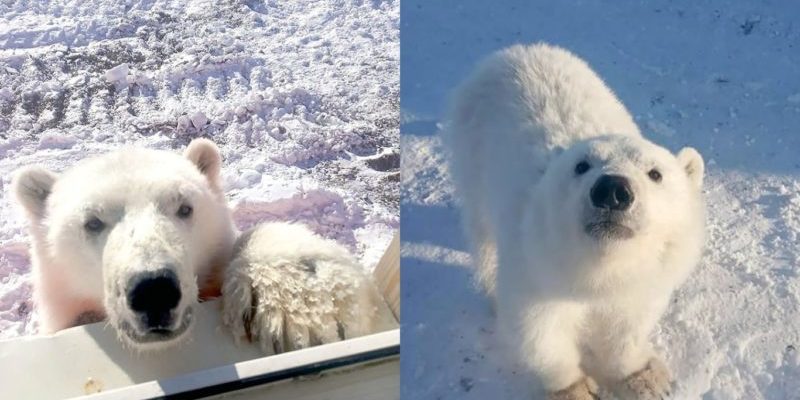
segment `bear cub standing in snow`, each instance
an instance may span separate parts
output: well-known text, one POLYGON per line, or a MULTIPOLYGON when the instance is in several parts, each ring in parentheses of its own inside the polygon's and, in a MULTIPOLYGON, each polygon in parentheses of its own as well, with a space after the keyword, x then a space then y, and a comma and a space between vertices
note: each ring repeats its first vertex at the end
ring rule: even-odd
POLYGON ((454 94, 444 139, 451 153, 451 173, 463 207, 463 221, 477 268, 477 279, 495 297, 499 330, 510 343, 515 343, 523 364, 542 381, 549 399, 598 399, 601 385, 624 399, 660 399, 670 395, 671 377, 649 342, 647 337, 667 306, 672 291, 684 281, 699 260, 704 242, 704 204, 701 191, 704 168, 702 157, 692 148, 683 148, 676 156, 643 138, 628 111, 586 63, 565 50, 543 44, 529 46, 514 46, 496 53, 483 62, 454 94))
POLYGON ((235 243, 236 233, 221 185, 221 156, 215 143, 201 138, 191 142, 182 157, 167 151, 128 148, 85 160, 59 175, 40 167, 26 167, 16 173, 13 186, 17 198, 27 212, 33 244, 34 299, 39 313, 40 333, 51 333, 69 327, 107 319, 123 343, 137 350, 152 350, 182 342, 192 325, 193 310, 198 301, 222 294, 224 319, 237 337, 257 338, 268 354, 371 333, 379 329, 386 307, 369 277, 343 247, 318 237, 302 226, 279 223, 264 223, 235 243))

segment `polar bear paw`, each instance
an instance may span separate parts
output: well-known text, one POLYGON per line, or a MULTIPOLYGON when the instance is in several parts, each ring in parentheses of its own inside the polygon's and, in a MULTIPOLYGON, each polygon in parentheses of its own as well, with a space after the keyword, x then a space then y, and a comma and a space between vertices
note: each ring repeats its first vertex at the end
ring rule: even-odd
POLYGON ((546 400, 599 400, 601 398, 598 386, 591 378, 586 377, 564 389, 554 392, 549 393, 546 400))
POLYGON ((665 400, 671 398, 671 379, 669 371, 665 364, 658 359, 652 358, 645 367, 645 368, 628 376, 622 383, 619 394, 622 399, 641 400, 665 400))
POLYGON ((303 226, 283 223, 265 223, 242 235, 236 243, 234 258, 225 273, 222 290, 223 322, 230 328, 237 342, 245 340, 257 342, 266 354, 274 354, 345 339, 375 332, 381 320, 381 313, 386 307, 371 279, 344 248, 333 242, 320 238, 303 226))

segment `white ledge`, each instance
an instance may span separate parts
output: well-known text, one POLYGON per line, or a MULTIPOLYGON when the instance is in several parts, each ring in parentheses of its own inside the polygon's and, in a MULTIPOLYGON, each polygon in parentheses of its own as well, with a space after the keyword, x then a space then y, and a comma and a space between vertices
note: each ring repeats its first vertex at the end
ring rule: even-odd
MULTIPOLYGON (((266 357, 252 344, 236 345, 227 329, 222 326, 218 300, 201 304, 196 311, 196 318, 190 340, 180 346, 153 353, 137 353, 121 346, 112 328, 103 323, 94 324, 68 329, 49 336, 34 336, 0 341, 0 383, 4 398, 23 399, 60 399, 87 395, 86 399, 143 399, 167 397, 186 398, 238 391, 245 388, 380 360, 389 360, 396 364, 400 338, 398 329, 344 341, 266 357)), ((396 367, 390 367, 384 371, 373 373, 387 390, 392 390, 395 379, 399 388, 399 377, 387 375, 396 367)))

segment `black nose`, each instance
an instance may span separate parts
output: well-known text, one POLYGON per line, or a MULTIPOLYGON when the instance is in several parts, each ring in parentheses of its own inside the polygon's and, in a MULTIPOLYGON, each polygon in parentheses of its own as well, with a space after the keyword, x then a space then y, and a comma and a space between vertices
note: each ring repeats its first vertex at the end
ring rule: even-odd
POLYGON ((611 175, 603 175, 595 183, 590 192, 590 197, 593 205, 598 208, 603 208, 618 211, 623 211, 629 208, 634 200, 634 194, 630 184, 627 178, 621 176, 611 175))
POLYGON ((146 326, 151 329, 159 329, 168 328, 172 322, 172 311, 179 303, 182 296, 176 274, 172 270, 164 269, 163 270, 144 272, 136 275, 130 279, 129 290, 127 295, 130 308, 141 316, 146 326))

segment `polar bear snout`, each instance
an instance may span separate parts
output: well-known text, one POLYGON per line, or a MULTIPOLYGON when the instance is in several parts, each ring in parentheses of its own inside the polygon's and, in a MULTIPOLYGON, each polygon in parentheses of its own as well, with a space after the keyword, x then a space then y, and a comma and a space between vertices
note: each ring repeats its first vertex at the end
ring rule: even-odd
POLYGON ((169 268, 156 271, 141 272, 129 279, 127 295, 128 305, 141 321, 145 328, 150 331, 168 329, 172 326, 176 307, 180 302, 182 295, 178 279, 175 273, 169 268))
POLYGON ((589 202, 591 206, 586 209, 584 231, 589 236, 598 240, 609 240, 630 239, 635 235, 634 226, 637 219, 634 211, 635 191, 629 179, 620 175, 612 175, 604 174, 597 179, 589 191, 589 202))
POLYGON ((137 349, 144 350, 162 347, 169 344, 178 342, 191 327, 193 319, 193 302, 187 300, 197 297, 185 286, 182 290, 181 279, 173 267, 169 266, 160 269, 135 272, 123 281, 120 301, 115 303, 121 306, 115 314, 117 318, 112 318, 112 323, 118 327, 121 338, 137 349))
POLYGON ((590 191, 591 202, 594 207, 616 211, 624 211, 630 208, 633 203, 635 198, 633 190, 629 180, 623 176, 615 175, 602 175, 595 183, 590 191))

